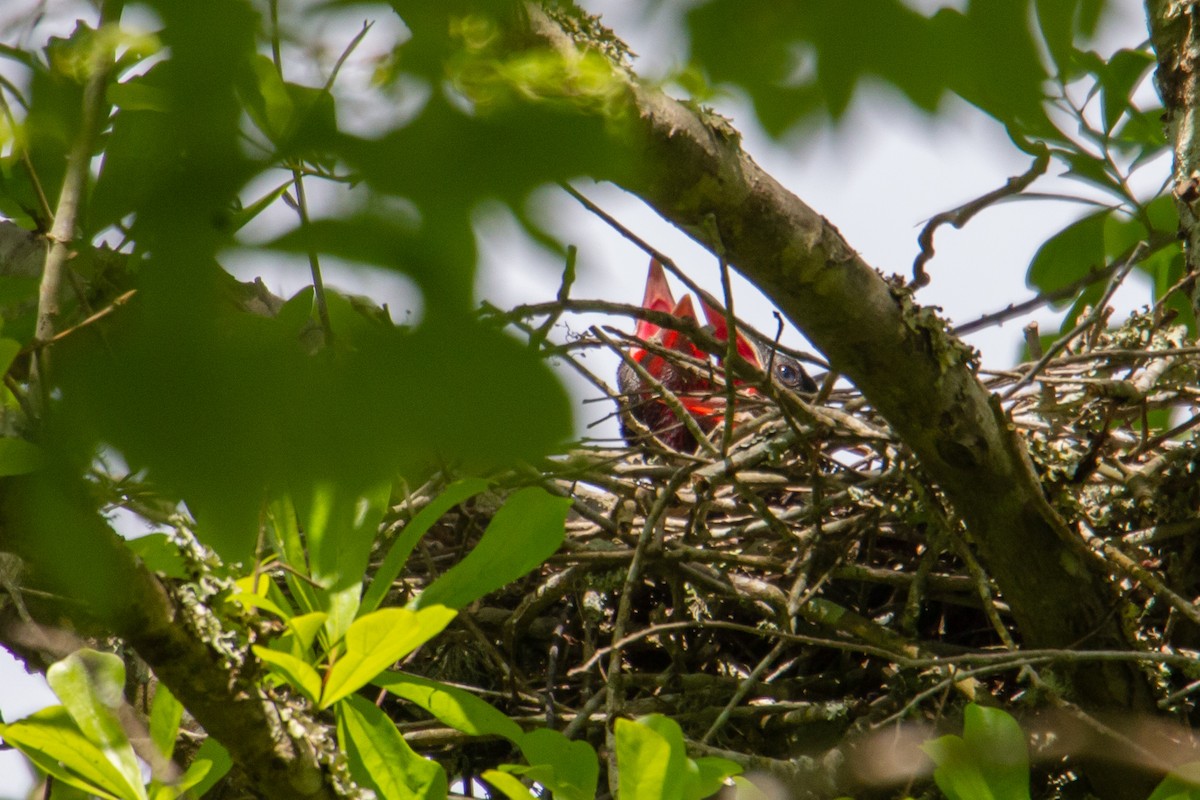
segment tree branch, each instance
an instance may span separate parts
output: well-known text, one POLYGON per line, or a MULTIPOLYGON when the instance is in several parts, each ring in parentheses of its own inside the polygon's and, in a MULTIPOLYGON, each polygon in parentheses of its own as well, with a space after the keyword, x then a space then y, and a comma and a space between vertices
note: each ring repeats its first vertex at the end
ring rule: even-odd
MULTIPOLYGON (((190 584, 174 595, 139 563, 113 530, 96 513, 84 487, 51 466, 25 477, 0 482, 0 550, 16 553, 25 561, 33 586, 70 599, 73 619, 89 618, 129 643, 208 733, 224 745, 258 797, 323 799, 339 797, 327 759, 334 749, 330 732, 302 708, 268 696, 259 686, 257 666, 223 636, 220 622, 201 597, 189 600, 190 584)), ((53 626, 59 616, 48 617, 39 622, 53 626)))

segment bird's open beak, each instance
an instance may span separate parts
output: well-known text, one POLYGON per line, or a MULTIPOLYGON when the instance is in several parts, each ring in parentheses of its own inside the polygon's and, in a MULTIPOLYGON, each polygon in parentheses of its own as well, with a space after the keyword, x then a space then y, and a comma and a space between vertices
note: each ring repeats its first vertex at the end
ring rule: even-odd
MULTIPOLYGON (((714 338, 727 343, 729 335, 726 315, 702 300, 702 305, 708 324, 712 329, 714 338)), ((737 331, 735 344, 737 353, 749 363, 760 369, 764 367, 757 350, 745 336, 737 331)))

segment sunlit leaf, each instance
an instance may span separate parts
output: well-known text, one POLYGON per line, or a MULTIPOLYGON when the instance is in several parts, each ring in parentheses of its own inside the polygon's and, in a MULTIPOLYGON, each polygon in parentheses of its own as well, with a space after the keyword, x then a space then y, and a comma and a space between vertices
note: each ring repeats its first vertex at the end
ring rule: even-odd
POLYGON ((565 536, 564 523, 571 501, 565 498, 556 497, 537 487, 529 487, 514 493, 492 519, 479 542, 464 559, 438 578, 413 601, 413 607, 419 608, 437 605, 460 608, 531 571, 557 550, 565 536))
POLYGON ((685 768, 685 755, 682 750, 682 742, 674 742, 650 726, 626 719, 618 719, 615 724, 616 756, 619 769, 619 790, 621 795, 660 798, 664 800, 682 800, 685 768))
POLYGON ((313 667, 301 657, 266 647, 255 645, 252 649, 256 656, 270 667, 271 671, 277 674, 311 701, 315 703, 321 695, 321 677, 313 667))
POLYGON ((1030 796, 1028 749, 1024 733, 1013 717, 1002 710, 969 704, 964 711, 964 731, 962 737, 945 736, 922 745, 922 749, 938 765, 933 775, 940 789, 952 800, 978 800, 983 797, 998 800, 1027 800, 1030 796))
POLYGON ((0 736, 5 744, 19 750, 42 771, 71 786, 102 797, 123 800, 140 800, 145 796, 139 780, 137 787, 131 787, 122 770, 112 763, 81 731, 63 706, 54 706, 34 713, 18 721, 0 726, 0 736))
POLYGON ((481 778, 510 800, 530 800, 537 797, 532 791, 513 775, 495 770, 486 770, 481 774, 481 778))
POLYGON ((320 708, 327 708, 373 680, 395 662, 440 632, 456 614, 455 610, 438 605, 432 605, 417 611, 395 608, 380 609, 357 619, 348 629, 344 642, 344 652, 329 671, 320 699, 320 708))
POLYGON ((517 743, 523 741, 524 734, 520 726, 494 707, 470 692, 423 677, 400 672, 387 672, 372 680, 373 684, 424 709, 444 724, 455 729, 474 736, 496 735, 517 743))
POLYGON ((599 761, 595 750, 585 741, 571 740, 558 731, 547 728, 538 728, 526 733, 518 740, 518 744, 530 768, 522 772, 554 792, 561 800, 591 800, 595 797, 599 778, 599 761))
POLYGON ((364 492, 349 490, 333 482, 322 481, 313 485, 308 493, 293 492, 299 520, 305 536, 310 578, 318 585, 322 610, 328 614, 326 625, 330 641, 340 639, 358 613, 363 574, 390 495, 390 483, 382 483, 364 492))
POLYGON ((125 665, 118 656, 84 648, 51 665, 46 674, 47 682, 81 732, 108 760, 118 772, 123 782, 120 793, 126 797, 145 798, 145 792, 138 763, 117 713, 124 703, 125 665))
POLYGON ((351 773, 356 782, 375 791, 382 800, 441 800, 447 796, 449 782, 441 765, 416 754, 406 743, 393 722, 367 699, 352 695, 337 707, 338 732, 339 744, 348 757, 351 773))

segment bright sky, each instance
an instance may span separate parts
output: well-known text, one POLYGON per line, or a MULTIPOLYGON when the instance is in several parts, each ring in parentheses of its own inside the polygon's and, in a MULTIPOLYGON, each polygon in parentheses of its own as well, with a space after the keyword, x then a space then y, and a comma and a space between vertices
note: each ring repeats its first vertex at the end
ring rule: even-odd
MULTIPOLYGON (((883 89, 861 95, 839 127, 797 140, 773 143, 753 127, 749 110, 734 99, 717 105, 743 133, 746 147, 764 168, 834 224, 869 263, 885 272, 909 274, 922 222, 997 187, 1028 168, 1028 159, 1015 151, 998 125, 964 105, 935 122, 898 106, 883 89)), ((959 323, 1033 295, 1024 285, 1024 272, 1038 244, 1084 212, 1080 206, 1042 202, 1009 204, 985 211, 961 231, 943 227, 936 238, 937 256, 928 267, 933 282, 917 296, 922 303, 942 306, 949 318, 959 323)), ((640 301, 647 259, 640 251, 557 190, 547 190, 544 214, 565 242, 579 246, 578 280, 572 296, 636 303, 640 301)), ((479 295, 500 306, 553 298, 562 265, 525 239, 504 211, 480 214, 484 256, 479 295)), ((660 250, 666 251, 712 293, 720 295, 717 267, 713 259, 636 199, 611 186, 577 185, 579 189, 660 250)), ((648 76, 658 74, 683 60, 682 39, 666 23, 666 12, 643 20, 645 4, 605 0, 586 2, 641 55, 637 68, 648 76)), ((396 320, 414 305, 410 284, 401 276, 328 265, 327 284, 388 303, 396 320)), ((41 679, 32 677, 0 649, 0 712, 9 722, 54 701, 41 679)), ((1015 362, 1025 318, 968 338, 982 352, 984 366, 1003 367, 1015 362)), ((1137 46, 1147 36, 1139 2, 1119 0, 1098 50, 1137 46)), ((243 279, 261 274, 274 291, 289 295, 307 282, 307 268, 301 264, 283 269, 231 257, 243 279)), ((738 313, 764 330, 773 330, 769 304, 742 281, 734 287, 738 313)), ((3 751, 0 755, 0 796, 20 797, 32 783, 15 754, 3 751)), ((359 50, 362 58, 387 49, 387 39, 396 29, 382 10, 379 24, 359 50)), ((70 18, 49 17, 27 41, 42 42, 51 30, 63 36, 73 27, 70 18)), ((1143 286, 1131 286, 1117 296, 1119 311, 1148 302, 1143 286)), ((1145 171, 1146 193, 1164 180, 1170 165, 1164 159, 1145 171)), ((590 367, 604 378, 615 374, 616 360, 594 355, 590 367)), ((592 404, 580 407, 578 418, 584 425, 611 410, 592 404)), ((1080 191, 1078 183, 1047 181, 1044 191, 1080 191)), ((365 15, 360 7, 345 19, 352 33, 365 15)), ((263 237, 286 220, 275 220, 257 232, 263 237)), ((615 425, 592 430, 593 435, 615 435, 615 425)), ((1047 328, 1056 317, 1044 312, 1035 316, 1047 328)), ((578 385, 580 398, 596 395, 592 388, 578 385)), ((803 346, 798 334, 788 333, 785 342, 803 346)), ((576 332, 587 325, 571 323, 576 332)))

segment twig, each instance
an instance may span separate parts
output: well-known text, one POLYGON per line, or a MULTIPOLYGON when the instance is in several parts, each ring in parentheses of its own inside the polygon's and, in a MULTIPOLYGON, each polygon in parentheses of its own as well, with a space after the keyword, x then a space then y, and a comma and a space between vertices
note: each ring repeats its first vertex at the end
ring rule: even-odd
POLYGON ((1133 250, 1110 282, 1104 293, 1090 314, 1065 335, 1055 341, 1042 357, 1003 395, 1002 399, 1007 400, 1021 388, 1033 380, 1038 373, 1079 335, 1086 331, 1103 317, 1107 304, 1126 276, 1141 259, 1146 249, 1146 242, 1140 242, 1133 250))
POLYGON ((924 267, 934 256, 933 238, 937 228, 943 224, 948 223, 959 230, 978 213, 996 202, 1020 193, 1046 171, 1050 158, 1050 150, 1043 147, 1042 152, 1037 156, 1029 169, 1021 175, 1009 178, 1003 186, 950 211, 940 213, 931 218, 917 238, 921 249, 913 263, 913 277, 909 288, 918 289, 928 284, 930 279, 924 267))
MULTIPOLYGON (((76 233, 79 211, 85 193, 94 143, 104 116, 103 110, 106 106, 105 91, 112 66, 114 38, 105 36, 96 36, 88 63, 88 75, 83 94, 81 125, 70 150, 53 224, 47 236, 49 243, 39 290, 34 341, 47 342, 54 336, 59 317, 61 288, 76 233)), ((33 354, 30 372, 30 398, 36 410, 44 411, 49 401, 49 355, 44 349, 33 354)), ((118 0, 107 0, 102 4, 99 28, 113 24, 120 16, 122 3, 118 0)))
MULTIPOLYGON (((645 553, 668 505, 672 500, 676 491, 689 479, 692 471, 690 467, 683 467, 660 489, 646 518, 637 542, 636 549, 621 589, 617 612, 614 622, 612 639, 614 643, 609 654, 606 684, 606 715, 608 720, 614 720, 619 712, 619 687, 622 675, 621 658, 623 646, 618 643, 624 638, 632 611, 632 597, 641 577, 641 571, 645 553)), ((610 785, 617 786, 615 759, 609 759, 610 785)), ((610 751, 615 753, 615 742, 609 741, 610 751)), ((606 738, 612 738, 612 728, 607 728, 606 738)))

